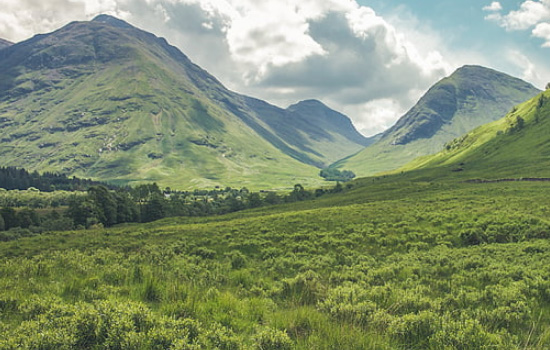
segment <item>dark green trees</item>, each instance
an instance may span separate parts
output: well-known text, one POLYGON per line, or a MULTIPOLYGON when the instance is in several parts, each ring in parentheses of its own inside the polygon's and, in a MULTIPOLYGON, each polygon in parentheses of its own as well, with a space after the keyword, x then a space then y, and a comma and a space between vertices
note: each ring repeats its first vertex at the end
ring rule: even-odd
POLYGON ((346 182, 352 180, 356 176, 352 171, 346 170, 341 171, 335 168, 328 168, 320 171, 320 176, 324 178, 328 181, 333 181, 346 182))
POLYGON ((91 186, 88 191, 88 195, 83 197, 74 197, 69 206, 67 212, 67 216, 73 220, 75 226, 89 227, 96 224, 101 224, 106 227, 119 223, 139 221, 139 212, 135 202, 127 191, 121 191, 113 192, 103 186, 91 186))

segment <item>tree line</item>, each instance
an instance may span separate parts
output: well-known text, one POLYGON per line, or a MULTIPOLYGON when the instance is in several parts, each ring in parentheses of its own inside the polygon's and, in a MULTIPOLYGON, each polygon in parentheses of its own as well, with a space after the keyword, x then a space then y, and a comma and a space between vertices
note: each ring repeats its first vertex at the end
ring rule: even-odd
POLYGON ((71 191, 84 190, 94 185, 102 185, 113 190, 115 187, 111 185, 88 179, 82 179, 75 177, 70 178, 64 175, 51 172, 45 172, 41 174, 36 171, 30 172, 23 168, 11 167, 0 167, 0 187, 9 190, 25 190, 31 188, 35 188, 41 191, 47 192, 59 190, 71 191))
POLYGON ((157 183, 140 185, 133 188, 122 188, 110 189, 103 185, 91 185, 85 193, 75 192, 69 200, 66 209, 52 208, 42 208, 39 212, 32 208, 25 207, 17 209, 5 207, 0 210, 0 232, 0 240, 10 240, 47 231, 57 231, 103 227, 110 227, 117 224, 130 223, 145 223, 168 217, 185 216, 192 217, 218 215, 264 206, 302 201, 317 198, 328 193, 336 193, 345 190, 340 183, 329 189, 306 190, 302 185, 296 184, 291 192, 284 194, 266 191, 252 192, 246 188, 236 189, 230 187, 207 190, 183 191, 174 191, 169 188, 162 190, 157 183))

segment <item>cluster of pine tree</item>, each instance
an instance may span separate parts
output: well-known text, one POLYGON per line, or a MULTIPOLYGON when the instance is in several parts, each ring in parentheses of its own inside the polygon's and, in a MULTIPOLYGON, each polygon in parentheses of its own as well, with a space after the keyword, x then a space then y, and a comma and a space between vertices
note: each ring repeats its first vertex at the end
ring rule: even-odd
POLYGON ((31 173, 22 168, 10 167, 0 167, 0 188, 3 188, 7 190, 25 190, 32 187, 40 190, 41 191, 48 191, 63 190, 68 191, 85 190, 91 186, 101 184, 110 188, 115 188, 111 186, 87 179, 82 179, 74 177, 70 178, 56 173, 48 172, 41 174, 35 171, 31 173))

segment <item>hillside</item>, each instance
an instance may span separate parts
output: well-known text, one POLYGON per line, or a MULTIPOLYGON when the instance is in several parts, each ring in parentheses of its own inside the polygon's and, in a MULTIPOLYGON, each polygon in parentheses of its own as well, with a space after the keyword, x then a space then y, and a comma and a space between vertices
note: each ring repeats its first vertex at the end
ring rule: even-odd
POLYGON ((434 153, 442 149, 444 144, 466 133, 476 127, 500 118, 515 105, 528 99, 540 92, 530 84, 502 73, 487 68, 476 66, 464 66, 448 77, 443 79, 430 88, 414 107, 398 120, 395 125, 383 133, 379 141, 356 154, 333 165, 335 167, 352 170, 358 175, 363 176, 396 169, 417 157, 434 153))
MULTIPOLYGON (((52 33, 40 35, 2 50, 0 54, 0 125, 2 132, 0 143, 0 160, 4 166, 21 166, 33 171, 58 171, 68 175, 121 183, 148 182, 155 181, 174 188, 225 186, 264 188, 287 187, 299 182, 318 183, 318 168, 361 149, 363 144, 360 137, 339 134, 336 124, 350 121, 337 117, 329 131, 318 127, 314 119, 304 123, 304 115, 285 110, 227 90, 218 80, 193 63, 180 51, 164 40, 113 17, 102 15, 90 22, 74 22, 52 33)), ((313 112, 308 118, 316 118, 313 112)))
POLYGON ((292 350, 337 349, 387 350, 400 349, 548 349, 550 345, 550 241, 548 183, 477 184, 449 181, 414 181, 402 175, 356 181, 350 191, 309 201, 205 218, 173 218, 147 224, 64 232, 49 232, 33 235, 30 230, 0 231, 0 302, 0 349, 193 349, 292 350))
POLYGON ((513 108, 504 118, 482 126, 448 143, 444 150, 434 155, 420 158, 404 166, 401 170, 409 170, 430 168, 454 170, 457 176, 470 178, 493 179, 513 178, 550 177, 550 154, 548 150, 550 130, 550 89, 533 98, 513 108))

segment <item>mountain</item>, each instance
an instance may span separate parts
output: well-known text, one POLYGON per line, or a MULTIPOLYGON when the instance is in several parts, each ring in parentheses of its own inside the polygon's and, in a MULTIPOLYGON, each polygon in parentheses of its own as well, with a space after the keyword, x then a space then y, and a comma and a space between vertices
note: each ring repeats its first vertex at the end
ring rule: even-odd
POLYGON ((313 125, 305 125, 315 121, 317 127, 326 130, 330 130, 342 136, 342 142, 348 142, 350 141, 363 146, 367 146, 373 143, 372 138, 367 138, 360 134, 355 128, 348 117, 340 113, 329 108, 318 100, 306 100, 290 106, 287 110, 291 112, 296 113, 302 116, 301 120, 304 124, 303 128, 313 128, 313 125))
POLYGON ((486 124, 448 143, 445 149, 436 154, 419 158, 408 164, 399 170, 410 170, 431 168, 436 169, 446 169, 448 174, 466 178, 496 179, 511 178, 550 178, 550 109, 550 89, 515 107, 503 118, 491 123, 486 124))
POLYGON ((364 176, 395 169, 420 156, 434 153, 442 149, 445 143, 468 132, 474 128, 502 117, 511 107, 536 95, 540 90, 521 80, 488 68, 476 66, 465 66, 455 71, 451 76, 443 79, 430 88, 414 107, 398 120, 396 124, 382 134, 377 142, 356 154, 334 164, 333 166, 354 171, 357 175, 364 176))
POLYGON ((14 44, 6 40, 0 38, 0 50, 1 50, 12 45, 14 44))
POLYGON ((223 186, 263 188, 287 187, 299 182, 303 184, 319 183, 318 170, 339 159, 362 149, 366 141, 353 128, 349 119, 316 102, 314 111, 306 108, 307 103, 296 109, 282 109, 259 100, 229 91, 214 77, 193 63, 179 50, 166 41, 111 16, 101 15, 90 22, 73 22, 52 33, 39 35, 0 51, 0 162, 5 166, 23 166, 28 170, 59 171, 68 175, 122 183, 153 181, 176 188, 223 186))

